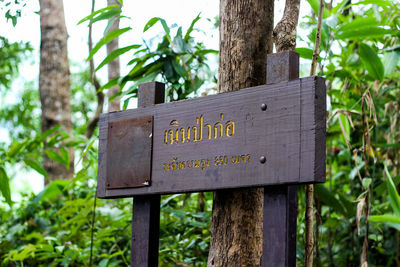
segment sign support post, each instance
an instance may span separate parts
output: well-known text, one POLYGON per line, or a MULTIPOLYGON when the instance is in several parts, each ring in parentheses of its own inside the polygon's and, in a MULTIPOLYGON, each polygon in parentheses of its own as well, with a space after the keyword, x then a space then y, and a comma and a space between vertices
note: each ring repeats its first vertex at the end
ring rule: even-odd
MULTIPOLYGON (((152 195, 148 196, 135 196, 133 200, 132 230, 131 247, 131 266, 138 266, 149 267, 158 266, 159 236, 160 212, 160 195, 152 195)), ((150 83, 140 84, 138 90, 138 107, 145 107, 163 103, 165 94, 165 85, 157 82, 148 82, 150 83)))
MULTIPOLYGON (((297 185, 284 185, 280 186, 268 186, 264 187, 263 231, 263 246, 262 267, 273 266, 284 266, 289 267, 296 266, 296 241, 297 219, 297 185)), ((278 83, 293 80, 299 78, 299 55, 291 51, 285 51, 280 53, 269 54, 267 57, 267 84, 278 83)))

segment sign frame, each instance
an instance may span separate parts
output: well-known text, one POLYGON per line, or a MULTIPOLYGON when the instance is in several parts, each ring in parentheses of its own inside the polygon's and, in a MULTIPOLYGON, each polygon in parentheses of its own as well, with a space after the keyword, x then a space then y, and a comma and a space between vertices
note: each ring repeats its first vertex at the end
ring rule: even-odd
MULTIPOLYGON (((326 100, 325 82, 323 78, 315 76, 280 83, 264 85, 232 92, 175 102, 160 104, 149 107, 142 107, 132 110, 103 114, 100 119, 98 185, 97 194, 98 198, 116 198, 143 195, 209 191, 233 188, 240 188, 284 184, 317 183, 325 181, 325 167, 326 100), (112 188, 107 186, 107 175, 120 171, 107 169, 109 159, 116 157, 109 149, 109 124, 127 122, 144 117, 153 117, 153 144, 152 153, 146 154, 153 159, 143 159, 151 162, 151 173, 146 173, 145 181, 152 181, 140 187, 112 188), (236 132, 234 136, 226 137, 229 129, 220 127, 213 129, 217 137, 205 133, 202 142, 181 143, 184 139, 179 139, 177 144, 171 142, 173 129, 177 135, 189 125, 193 125, 196 119, 199 126, 199 119, 204 121, 202 126, 213 124, 218 120, 219 114, 225 126, 227 121, 236 121, 236 132), (172 122, 181 123, 182 127, 169 126, 172 122), (221 166, 217 166, 216 157, 221 157, 221 166), (239 161, 243 165, 233 165, 234 160, 239 161), (186 169, 177 169, 184 163, 186 169), (211 115, 215 115, 211 120, 206 121, 211 115), (263 117, 267 122, 263 126, 263 117), (208 156, 208 151, 212 151, 208 156)), ((134 159, 124 158, 124 160, 132 162, 132 172, 138 171, 134 164, 143 158, 134 159)), ((125 144, 126 149, 130 149, 129 144, 125 144)), ((125 166, 130 165, 125 162, 120 162, 125 166)))

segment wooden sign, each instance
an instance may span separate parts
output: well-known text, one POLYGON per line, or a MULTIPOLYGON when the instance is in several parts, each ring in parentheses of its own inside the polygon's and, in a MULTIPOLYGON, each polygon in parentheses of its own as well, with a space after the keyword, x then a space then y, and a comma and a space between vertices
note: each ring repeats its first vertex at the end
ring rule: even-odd
POLYGON ((166 194, 182 192, 209 191, 220 189, 273 185, 323 182, 325 178, 325 124, 326 96, 324 79, 320 77, 310 77, 286 82, 260 86, 222 94, 156 105, 101 115, 100 122, 98 187, 97 196, 101 198, 110 198, 157 194, 166 194))

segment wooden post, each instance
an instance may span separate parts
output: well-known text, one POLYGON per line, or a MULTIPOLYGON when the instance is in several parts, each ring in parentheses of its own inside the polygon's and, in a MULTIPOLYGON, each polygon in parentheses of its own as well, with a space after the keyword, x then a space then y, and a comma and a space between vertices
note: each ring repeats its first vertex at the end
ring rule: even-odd
MULTIPOLYGON (((133 202, 132 232, 131 247, 131 267, 151 267, 158 266, 159 231, 160 217, 160 195, 153 195, 149 196, 140 196, 134 197, 133 202)), ((138 107, 144 107, 162 103, 164 102, 165 90, 165 85, 157 82, 148 82, 150 83, 140 84, 138 90, 138 107)))
MULTIPOLYGON (((296 244, 297 210, 297 185, 284 185, 282 186, 270 186, 264 187, 263 233, 263 246, 262 267, 273 266, 279 266, 292 267, 296 266, 296 244)), ((277 83, 297 79, 299 78, 299 55, 291 50, 267 55, 267 84, 277 83)))

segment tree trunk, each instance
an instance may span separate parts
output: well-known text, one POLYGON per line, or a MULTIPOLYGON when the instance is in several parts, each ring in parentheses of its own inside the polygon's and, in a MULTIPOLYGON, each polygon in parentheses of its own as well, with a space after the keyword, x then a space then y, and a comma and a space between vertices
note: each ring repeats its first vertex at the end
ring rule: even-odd
MULTIPOLYGON (((61 129, 67 132, 71 135, 72 131, 71 108, 70 101, 71 97, 69 75, 69 65, 67 53, 67 40, 68 36, 65 23, 63 5, 62 0, 40 0, 41 47, 40 50, 40 65, 39 86, 42 111, 42 131, 45 131, 57 125, 61 125, 61 129)), ((72 178, 74 171, 74 161, 73 148, 68 148, 70 160, 70 165, 68 170, 64 165, 54 162, 44 154, 43 165, 49 176, 50 180, 59 179, 68 179, 72 178)))
MULTIPOLYGON (((219 93, 236 90, 266 83, 266 71, 267 53, 272 53, 273 9, 274 1, 270 0, 265 1, 261 0, 250 1, 240 0, 220 0, 220 46, 219 69, 219 84, 218 89, 219 93)), ((257 189, 243 189, 219 191, 214 193, 214 198, 211 227, 211 241, 208 262, 208 266, 260 266, 262 254, 263 197, 263 188, 257 189)))
MULTIPOLYGON (((118 57, 112 61, 108 64, 108 79, 111 80, 115 78, 120 76, 120 66, 119 57, 118 57)), ((108 112, 115 111, 120 111, 120 96, 116 96, 113 100, 108 102, 108 112)), ((117 37, 107 44, 107 53, 108 55, 119 47, 119 38, 117 37)), ((119 28, 119 23, 120 19, 114 17, 109 20, 109 23, 113 23, 108 32, 115 30, 119 28)), ((109 99, 115 94, 119 93, 120 89, 118 85, 109 89, 107 94, 109 99)), ((113 5, 118 5, 120 4, 118 0, 107 0, 108 6, 113 5)))
POLYGON ((295 51, 296 43, 296 37, 299 14, 300 0, 286 0, 284 12, 283 16, 280 22, 276 26, 273 33, 274 37, 274 40, 277 52, 291 50, 295 51))

